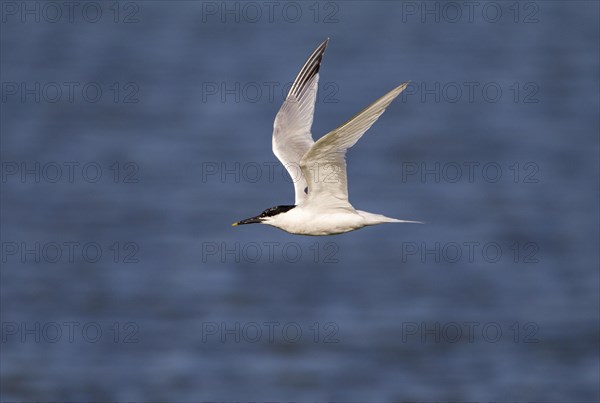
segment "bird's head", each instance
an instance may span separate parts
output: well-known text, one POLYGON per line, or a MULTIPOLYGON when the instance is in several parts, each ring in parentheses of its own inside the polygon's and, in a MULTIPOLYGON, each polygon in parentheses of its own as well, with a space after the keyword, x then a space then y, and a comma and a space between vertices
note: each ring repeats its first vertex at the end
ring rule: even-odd
POLYGON ((269 208, 263 211, 260 215, 239 221, 232 224, 232 226, 236 226, 240 225, 257 223, 262 224, 271 224, 279 214, 285 213, 295 207, 295 205, 283 205, 269 208))

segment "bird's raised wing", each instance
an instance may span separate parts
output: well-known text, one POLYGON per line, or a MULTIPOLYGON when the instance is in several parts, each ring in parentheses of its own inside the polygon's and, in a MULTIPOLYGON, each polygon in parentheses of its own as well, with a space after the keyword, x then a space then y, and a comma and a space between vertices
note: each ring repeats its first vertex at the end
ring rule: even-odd
POLYGON ((285 167, 290 175, 294 183, 296 205, 302 203, 306 197, 305 190, 307 186, 306 181, 300 168, 300 161, 314 143, 311 132, 318 84, 320 64, 329 39, 325 39, 311 55, 297 76, 283 104, 275 118, 272 145, 273 151, 276 156, 285 167))
POLYGON ((392 101, 406 88, 408 81, 389 92, 339 127, 320 138, 301 160, 301 168, 308 185, 308 196, 305 203, 310 204, 314 202, 322 208, 332 207, 339 208, 351 208, 348 198, 346 165, 345 156, 347 149, 353 146, 381 115, 392 101))

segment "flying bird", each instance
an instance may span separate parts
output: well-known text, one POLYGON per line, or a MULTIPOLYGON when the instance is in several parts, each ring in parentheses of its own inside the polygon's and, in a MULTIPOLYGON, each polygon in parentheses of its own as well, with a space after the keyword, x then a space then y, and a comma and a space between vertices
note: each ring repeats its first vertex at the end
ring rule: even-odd
POLYGON ((347 178, 345 156, 347 149, 353 146, 383 113, 388 106, 406 87, 408 82, 403 83, 386 94, 336 129, 328 133, 315 142, 311 133, 319 76, 320 65, 329 39, 321 43, 307 60, 294 81, 283 104, 275 118, 272 142, 272 148, 275 155, 285 167, 294 181, 295 205, 280 205, 266 209, 260 215, 234 223, 233 226, 256 223, 270 225, 293 234, 322 236, 344 233, 367 226, 385 223, 421 223, 417 221, 400 220, 355 209, 348 200, 347 178))

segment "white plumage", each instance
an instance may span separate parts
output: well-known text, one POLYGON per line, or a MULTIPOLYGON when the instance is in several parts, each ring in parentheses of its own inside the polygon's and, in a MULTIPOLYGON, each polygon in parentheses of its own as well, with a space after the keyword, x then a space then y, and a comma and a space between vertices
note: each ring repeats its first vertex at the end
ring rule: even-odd
POLYGON ((398 220, 381 215, 355 210, 348 200, 347 180, 345 156, 347 149, 353 146, 381 115, 387 107, 406 87, 406 82, 386 94, 336 129, 314 142, 311 132, 319 77, 320 64, 329 39, 327 39, 317 47, 298 74, 286 98, 275 119, 272 145, 274 153, 288 171, 294 182, 295 198, 295 206, 278 206, 265 210, 261 215, 237 222, 234 226, 243 224, 258 223, 274 226, 290 233, 306 235, 329 235, 347 232, 367 226, 389 222, 400 223, 420 223, 416 221, 398 220))

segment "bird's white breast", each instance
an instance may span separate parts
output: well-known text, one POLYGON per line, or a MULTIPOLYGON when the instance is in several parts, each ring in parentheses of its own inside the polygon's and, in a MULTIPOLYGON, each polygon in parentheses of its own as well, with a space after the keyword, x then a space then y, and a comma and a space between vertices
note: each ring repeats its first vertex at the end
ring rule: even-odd
POLYGON ((325 210, 315 210, 299 206, 285 213, 277 215, 266 223, 293 234, 310 235, 330 235, 348 232, 354 230, 364 227, 367 224, 362 216, 355 211, 338 209, 329 211, 325 210))

